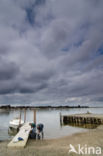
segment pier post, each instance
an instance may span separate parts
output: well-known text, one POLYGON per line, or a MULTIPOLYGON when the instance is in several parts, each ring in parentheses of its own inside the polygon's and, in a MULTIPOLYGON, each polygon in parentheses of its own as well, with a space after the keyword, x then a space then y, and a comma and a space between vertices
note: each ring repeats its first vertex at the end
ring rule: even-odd
POLYGON ((60 124, 62 127, 63 123, 63 118, 61 112, 60 113, 60 124))
POLYGON ((36 109, 34 109, 34 122, 36 125, 36 109))
POLYGON ((24 109, 24 124, 26 121, 26 109, 24 109))
POLYGON ((21 123, 21 111, 20 109, 20 114, 19 119, 20 117, 19 122, 19 126, 21 123))

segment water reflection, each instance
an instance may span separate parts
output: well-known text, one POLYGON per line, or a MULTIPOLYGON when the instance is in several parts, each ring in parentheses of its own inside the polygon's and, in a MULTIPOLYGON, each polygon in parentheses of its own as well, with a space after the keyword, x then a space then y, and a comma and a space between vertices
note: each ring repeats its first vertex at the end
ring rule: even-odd
POLYGON ((89 124, 77 123, 73 123, 65 124, 65 123, 61 126, 67 126, 67 125, 75 127, 77 127, 89 129, 94 129, 98 127, 100 125, 96 124, 89 124))
POLYGON ((4 114, 8 116, 10 112, 9 110, 4 109, 0 109, 0 116, 4 115, 4 114))
POLYGON ((15 129, 11 127, 9 127, 8 130, 8 135, 10 136, 14 136, 18 133, 19 129, 15 129))

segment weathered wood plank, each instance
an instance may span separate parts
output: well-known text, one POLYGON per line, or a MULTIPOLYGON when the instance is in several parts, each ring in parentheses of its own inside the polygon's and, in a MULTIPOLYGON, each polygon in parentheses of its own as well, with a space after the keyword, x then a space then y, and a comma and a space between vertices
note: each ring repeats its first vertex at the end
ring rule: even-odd
POLYGON ((25 147, 28 140, 29 134, 31 130, 31 125, 30 127, 29 123, 25 123, 20 129, 20 130, 17 134, 8 145, 9 149, 10 147, 15 148, 24 148, 25 147), (20 137, 24 139, 22 141, 18 141, 19 136, 20 137))

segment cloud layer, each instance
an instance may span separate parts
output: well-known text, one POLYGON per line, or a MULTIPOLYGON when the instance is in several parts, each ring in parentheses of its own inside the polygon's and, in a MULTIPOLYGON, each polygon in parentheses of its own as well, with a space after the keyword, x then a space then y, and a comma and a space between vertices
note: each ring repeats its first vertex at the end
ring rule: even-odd
POLYGON ((103 29, 103 0, 77 0, 79 1, 71 0, 10 0, 12 1, 5 0, 1 0, 0 5, 0 103, 3 104, 7 103, 16 104, 46 105, 77 104, 84 104, 88 105, 93 104, 102 104, 103 100, 103 29))

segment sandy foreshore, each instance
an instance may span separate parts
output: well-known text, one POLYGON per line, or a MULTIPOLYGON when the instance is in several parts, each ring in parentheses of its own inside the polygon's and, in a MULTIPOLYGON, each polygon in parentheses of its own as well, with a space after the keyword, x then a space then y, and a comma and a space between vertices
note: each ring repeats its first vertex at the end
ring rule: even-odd
MULTIPOLYGON (((88 132, 79 133, 69 136, 58 139, 45 140, 41 141, 29 140, 26 147, 23 149, 8 149, 7 147, 8 141, 2 142, 0 142, 0 156, 75 156, 79 154, 72 153, 68 153, 69 149, 69 145, 72 144, 76 149, 77 147, 77 145, 80 144, 82 146, 86 145, 92 147, 90 146, 97 147, 97 146, 101 147, 102 151, 102 152, 101 156, 103 156, 103 124, 101 127, 100 125, 97 129, 93 129, 86 131, 88 132)), ((96 155, 96 154, 91 154, 91 156, 97 156, 96 155)), ((87 154, 86 156, 90 156, 90 155, 87 154)))

